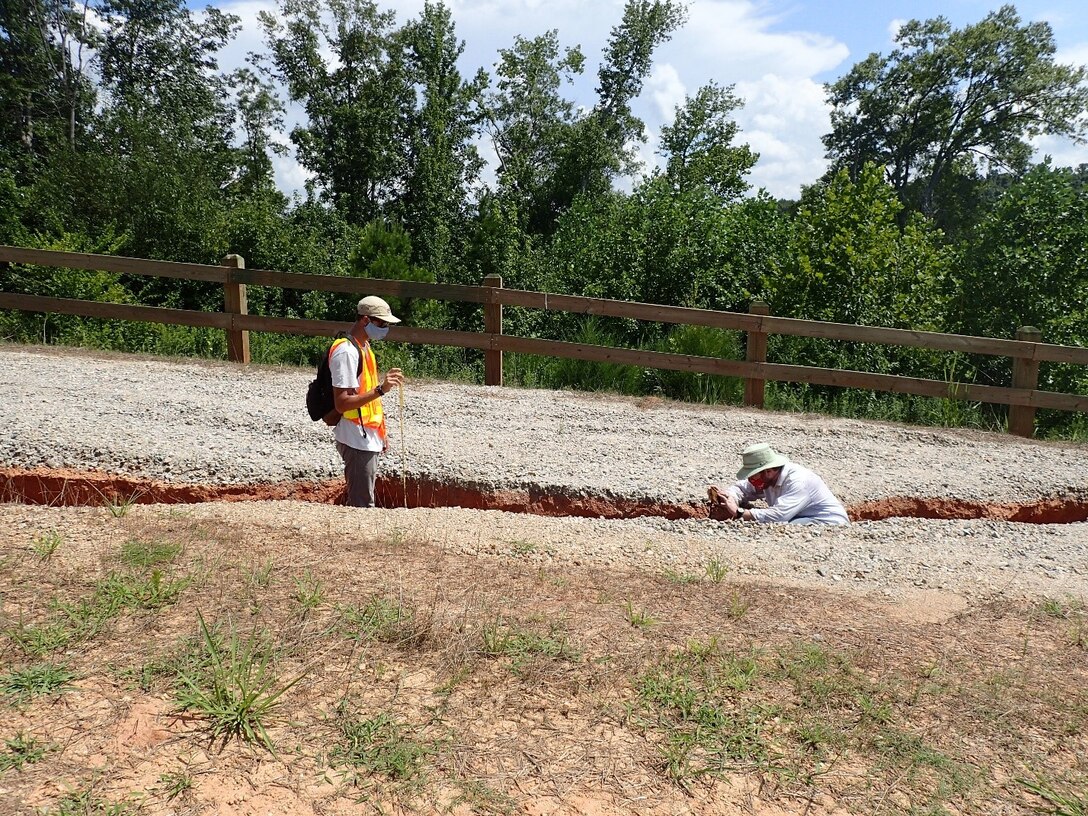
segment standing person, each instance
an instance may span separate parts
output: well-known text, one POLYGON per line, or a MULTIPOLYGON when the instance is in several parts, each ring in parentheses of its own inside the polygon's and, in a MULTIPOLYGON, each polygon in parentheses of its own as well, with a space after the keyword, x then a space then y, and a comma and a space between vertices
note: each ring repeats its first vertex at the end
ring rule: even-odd
POLYGON ((399 323, 385 300, 376 296, 367 296, 357 303, 357 318, 350 331, 350 339, 340 338, 330 347, 329 358, 335 409, 342 415, 334 430, 337 449, 344 462, 345 481, 347 486, 345 504, 357 507, 373 507, 375 503, 375 487, 378 455, 388 449, 388 438, 381 396, 404 381, 400 368, 390 369, 380 381, 371 342, 385 337, 391 324, 399 323))
POLYGON ((732 517, 742 521, 845 525, 850 522, 843 506, 817 474, 789 460, 764 442, 745 449, 742 454, 742 466, 737 475, 738 481, 723 491, 716 487, 709 488, 711 500, 724 504, 732 517), (768 505, 767 509, 740 508, 756 499, 764 499, 768 505))

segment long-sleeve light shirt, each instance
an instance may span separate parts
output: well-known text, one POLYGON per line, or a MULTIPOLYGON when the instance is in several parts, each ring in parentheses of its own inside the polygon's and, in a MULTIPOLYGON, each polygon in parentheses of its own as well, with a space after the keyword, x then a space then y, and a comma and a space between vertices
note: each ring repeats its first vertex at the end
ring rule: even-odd
POLYGON ((850 522, 843 506, 817 474, 793 462, 789 462, 783 468, 775 485, 766 487, 760 492, 746 480, 738 481, 727 489, 737 502, 765 499, 768 508, 753 508, 748 511, 755 521, 767 523, 778 522, 801 522, 844 525, 850 522))

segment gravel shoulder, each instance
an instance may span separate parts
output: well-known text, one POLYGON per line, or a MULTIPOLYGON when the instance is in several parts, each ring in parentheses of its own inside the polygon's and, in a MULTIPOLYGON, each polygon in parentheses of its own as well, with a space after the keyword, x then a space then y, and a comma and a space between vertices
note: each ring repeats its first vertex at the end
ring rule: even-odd
MULTIPOLYGON (((729 482, 745 445, 764 440, 821 474, 846 505, 899 495, 1013 504, 1048 498, 1088 499, 1088 446, 1020 440, 1000 434, 925 428, 725 407, 691 406, 657 400, 413 381, 404 389, 403 442, 397 398, 385 399, 395 449, 382 462, 382 472, 466 483, 494 489, 521 488, 677 502, 699 501, 707 484, 729 482)), ((1001 595, 1088 597, 1088 524, 1032 525, 1003 522, 896 519, 821 530, 651 518, 620 521, 543 517, 450 509, 369 511, 366 527, 478 554, 512 554, 539 560, 600 561, 682 573, 702 570, 713 559, 763 580, 830 587, 917 604, 919 613, 1001 595)), ((0 464, 9 467, 44 467, 95 470, 176 482, 228 484, 336 478, 341 470, 328 428, 309 420, 302 401, 310 370, 145 358, 68 349, 0 346, 0 464)), ((349 539, 359 525, 357 510, 293 502, 198 505, 187 510, 197 516, 265 525, 294 525, 349 539)), ((28 529, 77 523, 82 511, 6 506, 0 513, 28 529)), ((139 512, 168 512, 153 506, 139 512)))

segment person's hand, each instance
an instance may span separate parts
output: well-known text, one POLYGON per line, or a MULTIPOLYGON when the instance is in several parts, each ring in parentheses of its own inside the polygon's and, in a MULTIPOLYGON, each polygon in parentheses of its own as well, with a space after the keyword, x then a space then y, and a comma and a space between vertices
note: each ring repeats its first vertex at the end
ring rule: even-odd
POLYGON ((387 392, 403 383, 404 381, 402 370, 398 368, 393 368, 386 373, 382 383, 382 391, 387 392))
POLYGON ((725 504, 732 518, 737 519, 743 511, 739 507, 735 499, 732 495, 727 494, 725 497, 725 504))

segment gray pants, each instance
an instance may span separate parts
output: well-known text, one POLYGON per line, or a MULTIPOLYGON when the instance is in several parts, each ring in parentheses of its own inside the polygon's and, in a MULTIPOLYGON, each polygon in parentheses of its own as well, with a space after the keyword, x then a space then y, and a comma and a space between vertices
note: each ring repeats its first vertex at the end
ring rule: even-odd
POLYGON ((376 467, 378 452, 360 450, 337 441, 336 445, 344 464, 346 486, 345 505, 357 507, 375 507, 375 497, 376 467))

